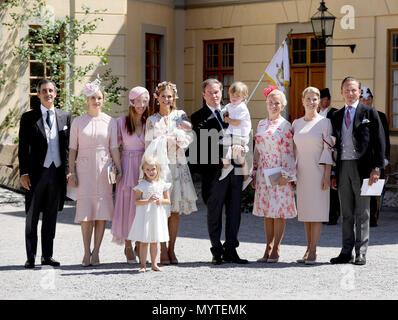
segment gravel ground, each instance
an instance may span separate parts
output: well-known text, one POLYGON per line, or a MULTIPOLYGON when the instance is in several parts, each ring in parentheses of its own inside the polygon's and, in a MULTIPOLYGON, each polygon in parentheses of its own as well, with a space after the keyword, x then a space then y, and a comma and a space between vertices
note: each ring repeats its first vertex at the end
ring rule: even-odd
MULTIPOLYGON (((83 249, 80 226, 74 223, 74 203, 69 203, 63 213, 59 214, 53 257, 61 262, 61 268, 42 267, 38 265, 34 270, 26 270, 23 266, 26 259, 24 240, 25 215, 23 209, 24 202, 21 195, 0 188, 0 223, 2 230, 0 237, 0 299, 57 299, 85 300, 92 299, 141 299, 145 300, 162 299, 192 300, 201 299, 217 300, 304 299, 344 299, 398 299, 398 212, 382 212, 379 221, 379 226, 371 229, 370 245, 367 258, 368 262, 365 266, 345 265, 330 265, 329 260, 340 252, 341 236, 341 224, 330 226, 324 225, 318 249, 318 263, 313 266, 297 264, 296 259, 301 258, 305 250, 304 225, 295 219, 288 220, 285 234, 282 244, 280 261, 276 264, 262 264, 254 261, 263 255, 265 239, 262 219, 249 214, 242 214, 239 254, 250 261, 248 265, 227 264, 212 266, 206 223, 206 211, 203 203, 198 203, 199 211, 188 216, 182 216, 176 250, 180 263, 173 266, 164 266, 164 273, 149 271, 143 274, 138 273, 138 265, 126 265, 122 247, 111 242, 110 223, 107 227, 100 254, 101 266, 84 268, 80 265, 83 254, 83 249)), ((41 256, 39 243, 37 257, 41 256)))

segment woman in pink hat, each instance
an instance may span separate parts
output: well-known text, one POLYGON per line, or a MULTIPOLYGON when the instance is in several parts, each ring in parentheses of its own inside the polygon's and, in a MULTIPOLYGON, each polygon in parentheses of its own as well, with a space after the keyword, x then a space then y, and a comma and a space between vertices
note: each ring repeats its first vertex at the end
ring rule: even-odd
POLYGON ((145 124, 148 114, 147 108, 149 103, 149 92, 144 87, 138 86, 130 90, 129 95, 129 102, 128 115, 117 118, 118 146, 122 145, 122 178, 116 186, 115 207, 112 225, 113 242, 125 245, 124 253, 128 264, 137 263, 135 251, 138 254, 138 246, 133 251, 131 240, 127 239, 136 214, 136 208, 134 202, 135 192, 132 188, 138 184, 139 173, 139 169, 145 148, 145 124))
POLYGON ((83 266, 96 266, 100 264, 99 253, 107 221, 112 221, 114 207, 112 193, 112 185, 108 180, 108 168, 113 162, 117 172, 116 181, 121 180, 121 165, 117 142, 117 125, 116 120, 101 111, 104 102, 105 94, 100 85, 100 80, 98 79, 85 85, 84 92, 87 98, 88 109, 86 113, 74 119, 71 126, 69 146, 69 174, 68 184, 75 189, 76 199, 76 208, 75 223, 80 223, 81 227, 84 249, 83 266), (94 246, 91 252, 91 239, 94 238, 94 246))

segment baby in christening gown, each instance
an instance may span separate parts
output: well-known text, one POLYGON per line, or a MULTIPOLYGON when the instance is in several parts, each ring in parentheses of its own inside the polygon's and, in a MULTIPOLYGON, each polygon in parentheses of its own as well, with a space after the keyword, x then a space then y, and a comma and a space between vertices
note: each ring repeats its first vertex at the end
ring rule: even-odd
MULTIPOLYGON (((168 135, 172 138, 174 138, 176 143, 179 144, 191 138, 191 136, 186 134, 192 132, 192 124, 188 121, 184 120, 180 117, 177 121, 177 127, 168 135)), ((176 148, 175 147, 173 142, 172 144, 170 144, 168 148, 175 148, 176 149, 175 154, 176 152, 176 161, 179 163, 187 163, 185 156, 185 152, 184 149, 180 148, 176 148)), ((173 151, 170 153, 173 154, 173 151)))

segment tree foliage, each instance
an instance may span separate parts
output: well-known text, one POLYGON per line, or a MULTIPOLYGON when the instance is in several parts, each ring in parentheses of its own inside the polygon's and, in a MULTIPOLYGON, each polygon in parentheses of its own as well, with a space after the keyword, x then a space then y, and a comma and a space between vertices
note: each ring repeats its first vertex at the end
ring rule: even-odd
MULTIPOLYGON (((3 23, 11 31, 28 30, 27 34, 21 37, 19 42, 12 51, 15 56, 26 62, 30 59, 46 65, 48 72, 48 77, 55 81, 59 89, 57 104, 65 110, 70 111, 75 116, 82 114, 86 103, 85 96, 80 92, 74 92, 74 87, 89 80, 88 75, 93 73, 96 68, 107 65, 109 55, 105 48, 98 46, 89 49, 87 41, 82 41, 83 35, 92 33, 103 19, 97 15, 106 10, 92 10, 88 7, 82 7, 83 15, 78 19, 67 15, 62 18, 56 18, 47 5, 45 0, 5 0, 0 3, 0 17, 2 17, 3 23), (86 65, 78 65, 73 62, 78 55, 92 56, 94 61, 86 65), (32 21, 40 20, 40 27, 31 26, 32 21), (10 19, 4 20, 7 14, 10 19)), ((105 108, 109 108, 111 104, 120 104, 119 100, 122 92, 128 89, 118 85, 118 78, 113 76, 111 68, 100 68, 103 70, 100 76, 102 86, 106 94, 105 108)))

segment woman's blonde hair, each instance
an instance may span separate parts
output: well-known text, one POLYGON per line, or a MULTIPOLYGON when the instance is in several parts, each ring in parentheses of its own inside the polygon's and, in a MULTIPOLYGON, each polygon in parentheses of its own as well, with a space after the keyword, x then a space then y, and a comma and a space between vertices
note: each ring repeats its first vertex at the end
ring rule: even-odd
POLYGON ((234 94, 236 93, 242 95, 244 98, 246 100, 248 96, 248 89, 247 85, 242 82, 238 81, 235 82, 230 85, 229 89, 229 93, 234 94))
POLYGON ((161 167, 157 159, 151 156, 147 156, 142 159, 142 161, 141 168, 143 172, 144 179, 147 180, 147 177, 144 170, 144 166, 147 165, 153 165, 155 166, 157 170, 157 174, 155 178, 154 177, 154 181, 158 181, 160 178, 161 171, 161 167))
POLYGON ((275 89, 271 91, 268 95, 266 100, 268 101, 271 96, 280 96, 281 102, 284 107, 287 105, 287 101, 286 97, 284 93, 278 89, 275 89))
POLYGON ((302 93, 302 98, 304 98, 306 94, 311 92, 317 94, 320 99, 320 92, 318 88, 314 87, 310 87, 312 86, 305 88, 302 93))

